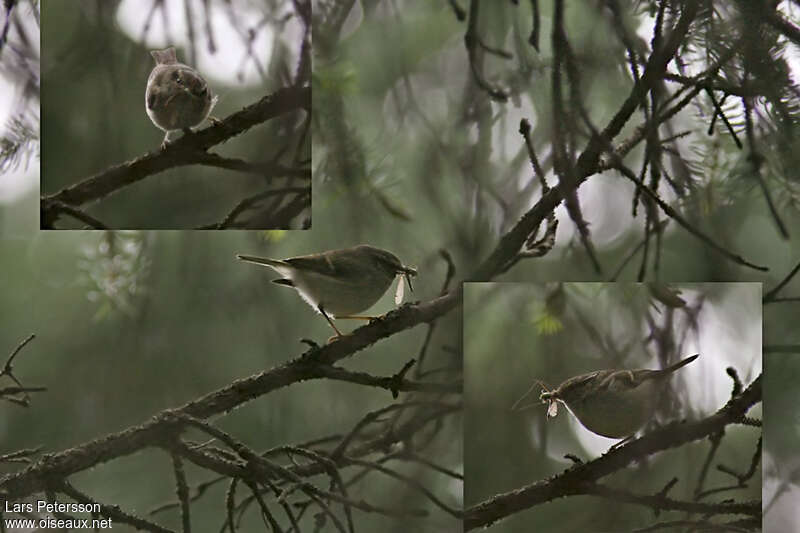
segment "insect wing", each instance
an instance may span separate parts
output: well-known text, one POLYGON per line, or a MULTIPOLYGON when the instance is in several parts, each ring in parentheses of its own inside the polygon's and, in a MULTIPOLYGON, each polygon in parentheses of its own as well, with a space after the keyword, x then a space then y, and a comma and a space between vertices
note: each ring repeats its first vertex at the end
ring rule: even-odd
POLYGON ((404 276, 400 275, 398 278, 398 285, 396 291, 394 300, 396 305, 400 305, 402 303, 404 296, 404 289, 405 285, 404 280, 404 276))

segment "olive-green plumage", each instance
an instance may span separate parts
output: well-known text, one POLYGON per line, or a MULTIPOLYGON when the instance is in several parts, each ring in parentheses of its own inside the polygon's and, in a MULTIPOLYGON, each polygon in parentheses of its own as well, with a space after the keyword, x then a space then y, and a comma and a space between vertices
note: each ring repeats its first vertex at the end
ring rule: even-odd
POLYGON ((369 308, 378 301, 398 275, 403 275, 411 288, 410 277, 416 276, 416 270, 403 265, 397 256, 385 250, 368 245, 359 245, 353 247, 300 256, 279 260, 246 255, 236 255, 241 260, 270 267, 285 277, 273 281, 279 284, 295 288, 306 302, 323 314, 329 313, 335 317, 345 317, 359 313, 369 308))
POLYGON ((633 435, 651 419, 669 378, 672 373, 695 360, 700 354, 696 354, 662 370, 601 370, 569 378, 554 390, 543 392, 540 396, 541 400, 547 402, 562 401, 585 427, 596 434, 611 438, 623 438, 633 435))

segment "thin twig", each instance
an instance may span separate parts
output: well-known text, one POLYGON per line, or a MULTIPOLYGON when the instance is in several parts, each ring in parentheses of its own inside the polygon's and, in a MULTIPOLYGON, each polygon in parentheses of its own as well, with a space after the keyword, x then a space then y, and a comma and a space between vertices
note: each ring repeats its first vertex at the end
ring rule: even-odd
POLYGON ((800 270, 800 261, 772 290, 771 290, 765 294, 762 300, 762 304, 767 304, 773 302, 777 300, 777 295, 794 277, 800 270))

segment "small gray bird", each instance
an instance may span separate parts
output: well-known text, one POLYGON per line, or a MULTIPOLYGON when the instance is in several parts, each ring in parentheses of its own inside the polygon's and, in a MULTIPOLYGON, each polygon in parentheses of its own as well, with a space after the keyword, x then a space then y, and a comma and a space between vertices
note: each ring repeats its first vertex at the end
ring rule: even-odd
POLYGON ((152 122, 166 133, 161 148, 166 148, 171 132, 181 130, 188 132, 193 127, 200 125, 208 116, 217 101, 218 97, 212 93, 205 80, 196 70, 177 61, 175 48, 171 47, 164 50, 150 51, 157 64, 149 75, 146 90, 146 111, 152 122))
POLYGON ((355 316, 376 303, 386 291, 396 277, 401 276, 395 301, 398 305, 402 299, 403 278, 412 291, 411 278, 418 273, 414 268, 404 266, 397 256, 385 250, 368 245, 358 246, 279 260, 246 255, 236 255, 240 260, 270 267, 284 277, 272 281, 296 289, 302 298, 324 316, 338 336, 342 335, 334 324, 332 318, 350 318, 371 319, 372 317, 355 316))

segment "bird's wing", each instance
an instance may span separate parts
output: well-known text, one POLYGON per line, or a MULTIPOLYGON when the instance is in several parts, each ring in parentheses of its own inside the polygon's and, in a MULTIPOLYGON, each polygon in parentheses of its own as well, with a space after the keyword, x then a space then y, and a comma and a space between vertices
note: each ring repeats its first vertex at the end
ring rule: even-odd
POLYGON ((336 270, 331 262, 324 260, 324 256, 320 255, 305 256, 301 256, 285 259, 284 262, 292 266, 301 270, 313 272, 324 275, 334 276, 336 274, 336 270))
POLYGON ((284 261, 292 266, 305 271, 338 279, 343 281, 348 280, 358 280, 362 278, 364 274, 363 269, 359 268, 356 262, 346 260, 344 257, 336 257, 335 265, 330 253, 325 253, 306 256, 300 256, 287 259, 284 261))

